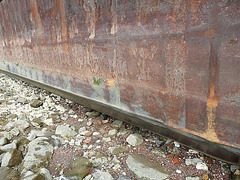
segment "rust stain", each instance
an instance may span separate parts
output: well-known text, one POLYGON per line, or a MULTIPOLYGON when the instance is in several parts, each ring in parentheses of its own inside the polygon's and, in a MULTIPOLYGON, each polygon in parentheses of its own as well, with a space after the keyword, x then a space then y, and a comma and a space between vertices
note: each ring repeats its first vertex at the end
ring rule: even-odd
POLYGON ((118 28, 117 23, 117 11, 116 13, 117 6, 116 8, 117 4, 116 0, 112 0, 111 9, 112 17, 112 21, 111 34, 114 35, 117 31, 118 28))
POLYGON ((60 0, 56 1, 58 2, 58 8, 60 13, 61 25, 61 41, 63 42, 63 46, 62 44, 64 52, 67 53, 69 52, 68 43, 67 45, 68 37, 68 31, 66 17, 65 9, 64 4, 64 0, 60 0))
POLYGON ((83 8, 86 14, 85 17, 85 23, 88 27, 88 31, 90 35, 89 34, 89 39, 94 39, 95 37, 95 29, 97 17, 96 14, 96 5, 94 0, 85 0, 83 4, 83 8))
POLYGON ((43 26, 41 18, 39 13, 38 10, 37 0, 30 0, 30 5, 31 9, 30 20, 32 19, 31 16, 31 14, 37 24, 37 28, 40 33, 43 33, 43 26))
POLYGON ((107 85, 111 87, 115 87, 115 79, 109 79, 107 83, 107 85))

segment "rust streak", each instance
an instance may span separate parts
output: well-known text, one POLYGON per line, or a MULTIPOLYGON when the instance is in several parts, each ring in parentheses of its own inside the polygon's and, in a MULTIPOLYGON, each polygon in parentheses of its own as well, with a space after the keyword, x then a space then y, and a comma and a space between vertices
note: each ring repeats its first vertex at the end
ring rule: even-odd
POLYGON ((30 0, 30 2, 31 12, 32 16, 37 24, 37 28, 40 33, 42 33, 43 29, 42 21, 40 16, 38 10, 37 0, 30 0))

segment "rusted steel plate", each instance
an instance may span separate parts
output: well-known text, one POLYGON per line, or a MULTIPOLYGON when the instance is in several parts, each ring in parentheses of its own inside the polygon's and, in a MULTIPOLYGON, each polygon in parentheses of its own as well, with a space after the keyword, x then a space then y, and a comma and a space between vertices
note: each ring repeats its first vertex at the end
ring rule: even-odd
POLYGON ((76 95, 76 99, 88 99, 84 103, 97 102, 98 106, 90 105, 102 110, 109 114, 150 128, 156 132, 173 138, 207 153, 235 163, 240 163, 240 41, 240 1, 216 0, 141 0, 123 1, 111 0, 54 0, 50 1, 38 0, 3 0, 0 4, 0 69, 8 72, 60 90, 76 95), (225 154, 217 151, 218 147, 224 149, 225 154), (194 141, 204 144, 202 147, 194 141))

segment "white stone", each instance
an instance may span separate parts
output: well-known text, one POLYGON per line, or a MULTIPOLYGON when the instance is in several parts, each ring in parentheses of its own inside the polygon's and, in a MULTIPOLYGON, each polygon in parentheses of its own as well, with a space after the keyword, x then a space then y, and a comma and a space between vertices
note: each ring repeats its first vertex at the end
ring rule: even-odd
POLYGON ((202 162, 198 162, 196 166, 197 169, 199 170, 203 170, 208 171, 208 168, 206 164, 202 162))
POLYGON ((198 154, 199 152, 195 150, 191 149, 189 149, 188 153, 193 154, 198 154))
POLYGON ((127 137, 126 141, 131 145, 133 146, 137 146, 143 143, 143 139, 141 135, 137 133, 133 134, 131 134, 127 137))
POLYGON ((93 123, 90 121, 88 121, 87 124, 87 126, 91 126, 93 123))
POLYGON ((186 159, 185 162, 186 165, 195 165, 200 162, 202 162, 202 160, 198 158, 194 158, 192 159, 186 159))
POLYGON ((78 134, 68 126, 70 125, 58 125, 56 129, 55 135, 56 134, 57 134, 63 137, 64 138, 70 138, 78 134))
POLYGON ((3 145, 7 144, 8 140, 6 137, 1 137, 0 140, 0 146, 4 146, 3 145))
POLYGON ((176 172, 177 173, 179 174, 183 172, 182 171, 177 169, 176 172))
POLYGON ((116 134, 117 134, 118 131, 115 129, 111 129, 110 131, 109 129, 108 135, 112 136, 116 134))
POLYGON ((176 147, 180 147, 180 144, 178 142, 174 141, 175 148, 176 147))
POLYGON ((13 143, 7 144, 5 145, 0 147, 0 150, 4 151, 8 151, 13 150, 17 148, 16 143, 16 141, 11 142, 13 143))
POLYGON ((101 134, 98 132, 93 132, 93 136, 97 136, 101 134))
POLYGON ((145 179, 158 180, 162 180, 166 179, 169 175, 161 170, 158 168, 151 165, 148 161, 149 160, 145 160, 145 158, 141 158, 141 156, 137 155, 135 156, 131 155, 127 158, 126 163, 127 165, 130 170, 134 172, 138 177, 140 180, 140 178, 145 179))
POLYGON ((23 165, 24 169, 29 170, 34 170, 39 168, 39 169, 43 167, 48 165, 48 161, 49 161, 53 152, 53 146, 48 142, 48 138, 44 137, 38 137, 29 143, 27 147, 28 151, 26 155, 23 160, 23 165))
POLYGON ((112 141, 111 140, 111 138, 109 137, 103 137, 103 139, 102 140, 106 142, 112 141))
POLYGON ((104 172, 97 170, 96 172, 92 174, 93 180, 114 180, 114 179, 108 172, 104 172))
POLYGON ((199 177, 186 177, 186 180, 199 180, 199 177))

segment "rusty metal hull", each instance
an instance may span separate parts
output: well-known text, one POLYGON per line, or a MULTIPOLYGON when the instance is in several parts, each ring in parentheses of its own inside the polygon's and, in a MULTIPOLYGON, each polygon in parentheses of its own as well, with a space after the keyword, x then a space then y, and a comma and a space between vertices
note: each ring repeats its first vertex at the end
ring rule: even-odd
POLYGON ((109 0, 3 0, 0 4, 0 70, 33 83, 108 114, 150 129, 158 133, 172 138, 208 154, 232 163, 240 164, 240 36, 240 1, 236 0, 140 0, 125 1, 109 0))

